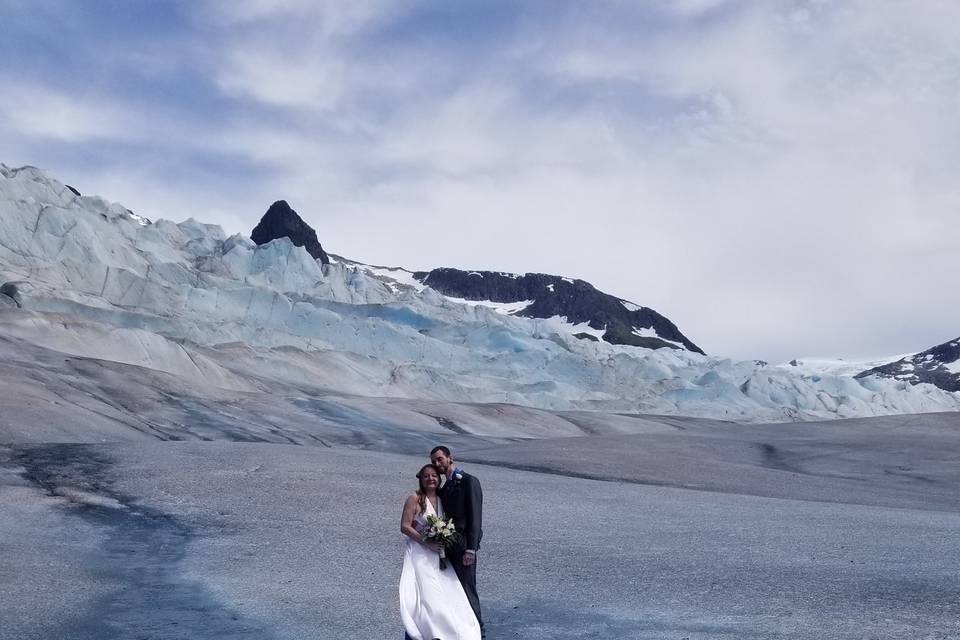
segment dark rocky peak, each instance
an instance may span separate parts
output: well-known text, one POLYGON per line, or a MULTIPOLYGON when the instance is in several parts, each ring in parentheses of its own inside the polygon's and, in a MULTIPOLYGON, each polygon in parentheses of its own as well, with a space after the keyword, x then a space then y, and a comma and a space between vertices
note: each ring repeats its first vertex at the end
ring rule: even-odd
MULTIPOLYGON (((592 329, 603 330, 603 340, 611 343, 653 348, 683 348, 702 354, 702 350, 683 335, 672 322, 654 310, 634 304, 598 290, 586 281, 547 274, 529 273, 524 275, 486 271, 467 271, 450 268, 441 268, 426 272, 415 272, 413 277, 444 295, 477 301, 482 300, 501 303, 532 301, 529 305, 515 315, 536 318, 564 317, 572 324, 588 323, 592 329)), ((584 333, 576 336, 585 339, 595 339, 590 334, 584 333)))
POLYGON ((857 374, 857 379, 873 375, 901 380, 914 384, 929 383, 950 392, 960 391, 960 336, 957 339, 938 345, 927 350, 857 374))
POLYGON ((253 230, 250 237, 258 245, 265 244, 275 239, 286 237, 290 239, 294 245, 304 247, 314 259, 320 260, 322 264, 329 264, 329 257, 319 243, 316 232, 283 199, 273 203, 253 230))

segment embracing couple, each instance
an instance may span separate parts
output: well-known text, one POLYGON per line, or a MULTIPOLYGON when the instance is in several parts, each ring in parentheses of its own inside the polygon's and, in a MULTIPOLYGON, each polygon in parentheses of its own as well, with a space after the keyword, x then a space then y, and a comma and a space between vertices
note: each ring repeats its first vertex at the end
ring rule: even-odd
POLYGON ((450 449, 438 445, 430 453, 431 463, 423 466, 417 474, 418 490, 405 500, 400 529, 407 537, 399 589, 401 617, 408 640, 480 640, 484 633, 476 587, 476 570, 477 554, 482 536, 482 492, 479 480, 456 467, 450 449), (451 543, 443 549, 447 562, 440 561, 441 546, 424 538, 430 516, 452 520, 456 532, 451 543))

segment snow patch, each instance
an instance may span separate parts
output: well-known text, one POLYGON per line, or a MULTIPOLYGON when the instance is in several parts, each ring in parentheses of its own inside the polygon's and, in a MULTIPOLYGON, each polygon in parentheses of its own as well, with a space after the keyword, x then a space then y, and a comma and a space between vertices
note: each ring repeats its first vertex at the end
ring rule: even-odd
POLYGON ((632 333, 638 337, 653 338, 675 345, 681 349, 687 349, 682 343, 661 337, 652 327, 633 327, 632 333))
MULTIPOLYGON (((413 272, 397 267, 381 267, 366 265, 358 265, 364 271, 377 278, 382 280, 389 285, 398 285, 411 288, 416 291, 422 291, 426 286, 413 276, 413 272)), ((393 289, 396 290, 396 286, 392 286, 393 289)))
POLYGON ((477 307, 476 306, 489 308, 501 314, 508 315, 514 315, 533 304, 534 300, 527 300, 514 302, 504 303, 482 300, 471 300, 449 296, 443 296, 448 300, 454 303, 477 307))
POLYGON ((549 330, 574 336, 581 333, 589 334, 595 337, 600 341, 603 341, 603 336, 606 332, 606 328, 600 329, 595 329, 587 322, 577 323, 575 324, 568 321, 567 317, 556 315, 541 321, 549 330))
POLYGON ((136 214, 131 211, 127 210, 126 213, 128 217, 136 222, 142 226, 148 226, 152 224, 150 220, 144 217, 140 216, 136 214))
POLYGON ((774 366, 782 368, 788 368, 807 376, 825 374, 830 375, 853 376, 864 371, 895 362, 911 355, 912 354, 902 354, 900 355, 859 360, 847 360, 842 358, 810 357, 799 358, 788 363, 784 363, 774 366))

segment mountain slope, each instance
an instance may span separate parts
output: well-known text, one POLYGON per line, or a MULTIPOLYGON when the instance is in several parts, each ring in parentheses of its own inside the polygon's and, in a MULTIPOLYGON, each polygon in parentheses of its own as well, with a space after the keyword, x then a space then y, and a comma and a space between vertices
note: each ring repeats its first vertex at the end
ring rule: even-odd
POLYGON ((32 167, 13 169, 0 164, 0 288, 0 318, 7 333, 23 343, 65 354, 146 368, 210 387, 242 393, 276 384, 323 393, 476 403, 507 403, 551 410, 579 410, 679 414, 749 421, 773 421, 957 410, 960 396, 926 384, 911 385, 874 376, 808 375, 781 367, 709 357, 686 349, 653 349, 578 339, 563 320, 520 317, 478 304, 459 304, 401 270, 361 266, 331 257, 326 265, 284 237, 260 244, 195 220, 149 222, 96 196, 81 196, 32 167))
MULTIPOLYGON (((671 321, 653 310, 604 293, 585 281, 544 274, 519 274, 485 271, 468 271, 452 268, 440 268, 429 271, 412 272, 399 268, 374 267, 334 255, 337 261, 357 267, 374 276, 382 276, 395 281, 398 277, 418 291, 425 285, 458 302, 484 304, 509 315, 524 317, 555 320, 554 326, 567 329, 576 338, 656 349, 661 348, 684 349, 697 353, 705 353, 678 330, 671 321)), ((330 263, 329 255, 320 247, 316 232, 284 201, 276 201, 268 210, 253 230, 251 238, 258 246, 280 238, 289 238, 295 246, 304 246, 312 256, 324 264, 330 263)))
POLYGON ((665 317, 654 311, 604 293, 585 281, 544 274, 518 274, 484 271, 466 271, 450 268, 439 268, 428 272, 415 272, 412 277, 445 295, 472 301, 489 301, 499 303, 526 303, 514 315, 533 318, 563 317, 569 323, 584 326, 577 336, 586 339, 601 339, 610 343, 653 348, 683 348, 701 354, 705 353, 679 331, 677 327, 665 317))
POLYGON ((960 337, 923 351, 884 365, 872 368, 857 374, 858 378, 877 376, 905 381, 914 384, 928 383, 950 392, 960 392, 960 337))

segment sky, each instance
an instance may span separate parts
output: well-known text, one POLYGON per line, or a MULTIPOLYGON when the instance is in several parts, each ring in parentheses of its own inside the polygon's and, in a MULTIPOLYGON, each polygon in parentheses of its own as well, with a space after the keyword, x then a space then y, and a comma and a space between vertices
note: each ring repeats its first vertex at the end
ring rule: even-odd
POLYGON ((250 0, 177 2, 0 0, 0 160, 9 166, 34 165, 88 195, 98 194, 149 218, 199 219, 248 235, 273 200, 286 199, 316 231, 325 250, 367 263, 425 269, 441 266, 564 275, 661 312, 709 354, 777 362, 805 356, 868 358, 919 351, 960 335, 960 296, 952 294, 960 265, 960 4, 949 0, 724 0, 570 1, 250 0))

